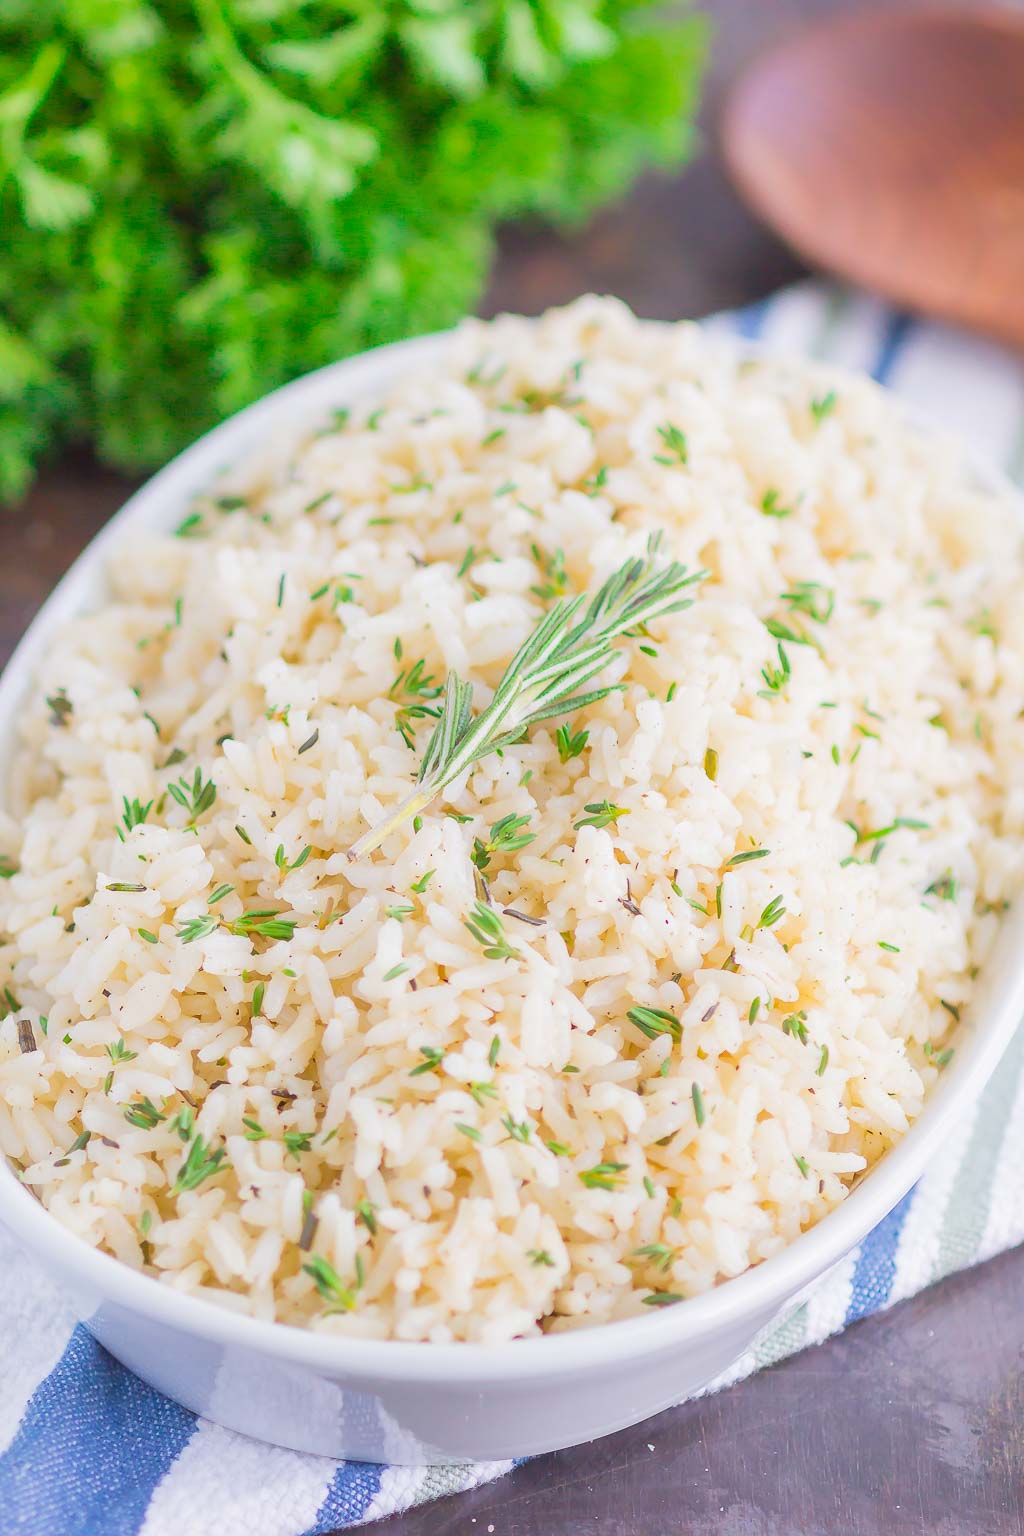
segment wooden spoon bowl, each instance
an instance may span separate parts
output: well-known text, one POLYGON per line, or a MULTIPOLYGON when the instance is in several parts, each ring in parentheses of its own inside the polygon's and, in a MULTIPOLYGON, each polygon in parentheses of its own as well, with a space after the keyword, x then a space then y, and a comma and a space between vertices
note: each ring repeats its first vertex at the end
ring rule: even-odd
POLYGON ((812 265, 836 272, 909 308, 958 321, 1024 346, 1024 12, 963 7, 957 10, 872 11, 816 26, 759 58, 734 85, 726 100, 720 126, 724 156, 737 186, 759 215, 812 265))

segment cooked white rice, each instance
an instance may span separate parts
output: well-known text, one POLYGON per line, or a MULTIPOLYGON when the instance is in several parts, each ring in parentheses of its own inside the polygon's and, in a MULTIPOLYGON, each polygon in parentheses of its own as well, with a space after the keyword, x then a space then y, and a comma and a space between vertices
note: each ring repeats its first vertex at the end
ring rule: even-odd
POLYGON ((589 299, 542 318, 465 325, 438 366, 330 424, 227 476, 177 537, 126 535, 111 568, 112 602, 62 635, 27 702, 0 835, 13 875, 0 883, 0 978, 9 1010, 0 1027, 0 1146, 55 1218, 85 1239, 172 1286, 258 1316, 374 1338, 493 1340, 638 1314, 652 1301, 694 1295, 772 1255, 843 1200, 853 1180, 904 1134, 946 1059, 947 1037, 1021 871, 1024 842, 1024 638, 1019 529, 1012 509, 974 490, 953 449, 920 439, 872 383, 804 364, 741 361, 693 327, 640 324, 617 302, 589 299), (377 853, 349 864, 345 850, 408 791, 432 720, 412 717, 413 752, 396 729, 396 677, 420 657, 437 684, 454 668, 484 706, 507 661, 559 589, 592 590, 660 528, 674 557, 710 571, 691 608, 620 644, 607 678, 626 685, 570 722, 590 735, 580 754, 561 762, 554 721, 479 765, 377 853), (490 895, 503 923, 518 959, 487 959, 464 923, 475 899, 472 841, 509 813, 528 817, 532 843, 490 861, 490 895), (198 771, 217 791, 194 828, 167 786, 198 771), (682 1036, 648 1038, 625 1017, 638 1004, 677 1015, 682 1036), (253 908, 295 921, 291 940, 230 931, 253 908), (312 1260, 326 1260, 350 1294, 332 1308, 315 1281, 312 1260), (179 1188, 183 1162, 224 1153, 195 1189, 179 1188), (587 805, 608 800, 623 811, 609 826, 578 826, 587 805), (117 838, 125 801, 153 802, 146 821, 117 838), (224 921, 189 943, 179 930, 211 911, 224 921))

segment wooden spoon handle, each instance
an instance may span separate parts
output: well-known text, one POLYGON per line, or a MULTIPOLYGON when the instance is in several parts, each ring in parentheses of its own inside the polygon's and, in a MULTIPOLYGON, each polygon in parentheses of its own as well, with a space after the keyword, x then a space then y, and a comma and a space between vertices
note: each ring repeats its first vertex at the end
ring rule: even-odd
POLYGON ((728 95, 719 125, 725 160, 740 190, 759 214, 811 263, 873 288, 905 306, 959 321, 1024 347, 1024 12, 972 10, 873 11, 812 27, 755 62, 728 95))

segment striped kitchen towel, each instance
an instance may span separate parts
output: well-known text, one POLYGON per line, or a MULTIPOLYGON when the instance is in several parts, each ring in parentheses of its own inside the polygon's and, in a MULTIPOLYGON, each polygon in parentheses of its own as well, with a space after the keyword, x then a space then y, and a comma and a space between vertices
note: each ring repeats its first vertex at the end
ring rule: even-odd
MULTIPOLYGON (((113 1361, 79 1325, 49 1280, 0 1235, 0 1528, 6 1536, 314 1536, 372 1520, 501 1475, 511 1463, 482 1464, 471 1468, 404 1468, 332 1461, 265 1446, 201 1420, 150 1389, 113 1361)), ((1016 1039, 980 1101, 963 1119, 920 1184, 798 1310, 766 1336, 714 1387, 722 1387, 954 1272, 1024 1240, 1024 1184, 1017 1174, 1024 1158, 1024 1037, 1016 1039)), ((768 345, 868 369, 1024 482, 1024 363, 994 345, 887 311, 874 301, 807 285, 709 325, 763 337, 768 345)))

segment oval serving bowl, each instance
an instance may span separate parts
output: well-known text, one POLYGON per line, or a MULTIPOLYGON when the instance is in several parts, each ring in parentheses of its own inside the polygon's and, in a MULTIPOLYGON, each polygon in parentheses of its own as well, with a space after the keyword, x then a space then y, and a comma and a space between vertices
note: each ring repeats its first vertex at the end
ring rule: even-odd
MULTIPOLYGON (((915 1184, 998 1062, 1024 1011, 1024 908, 1011 910, 957 1037, 957 1052, 914 1126, 835 1210, 776 1256, 703 1295, 645 1317, 500 1345, 407 1343, 336 1338, 238 1315, 132 1270, 61 1227, 0 1160, 0 1221, 70 1292, 79 1317, 110 1353, 150 1384, 206 1418, 268 1442, 332 1457, 406 1464, 520 1457, 580 1443, 637 1422, 696 1392, 731 1366, 763 1330, 784 1314, 865 1236, 915 1184)), ((428 363, 445 342, 435 336, 392 345, 323 369, 284 387, 212 431, 165 468, 129 501, 78 559, 33 622, 0 679, 0 742, 11 743, 16 711, 54 634, 69 619, 104 602, 107 557, 127 527, 156 530, 173 527, 190 497, 268 436, 317 420, 329 409, 385 388, 410 366, 428 363)), ((978 483, 1024 505, 1008 482, 991 469, 974 466, 978 483)), ((6 764, 0 759, 0 797, 6 764)))

